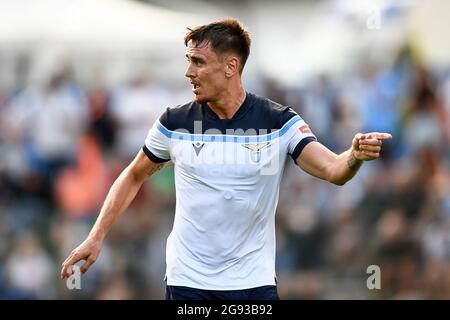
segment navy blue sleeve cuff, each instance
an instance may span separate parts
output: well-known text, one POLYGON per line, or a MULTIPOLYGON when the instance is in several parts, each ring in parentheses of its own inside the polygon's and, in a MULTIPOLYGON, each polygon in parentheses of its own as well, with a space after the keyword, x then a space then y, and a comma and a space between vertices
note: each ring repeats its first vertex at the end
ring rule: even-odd
POLYGON ((305 146, 309 143, 318 140, 314 137, 305 137, 307 138, 303 138, 297 145, 291 155, 292 158, 296 164, 297 164, 296 160, 301 153, 305 146))
POLYGON ((156 163, 161 163, 166 162, 171 160, 169 159, 164 159, 160 158, 155 155, 144 145, 142 148, 143 151, 147 156, 150 160, 156 163))

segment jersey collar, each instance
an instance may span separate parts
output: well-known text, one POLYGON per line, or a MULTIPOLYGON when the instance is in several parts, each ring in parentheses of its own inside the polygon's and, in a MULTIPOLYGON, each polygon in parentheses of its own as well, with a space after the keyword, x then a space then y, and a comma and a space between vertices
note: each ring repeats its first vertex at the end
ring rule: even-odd
POLYGON ((228 121, 236 120, 242 118, 245 114, 250 108, 252 104, 253 98, 252 100, 252 96, 250 93, 246 92, 246 96, 244 101, 240 107, 238 109, 231 119, 220 119, 216 113, 209 107, 207 103, 202 103, 202 108, 204 109, 207 116, 215 120, 219 120, 228 121))

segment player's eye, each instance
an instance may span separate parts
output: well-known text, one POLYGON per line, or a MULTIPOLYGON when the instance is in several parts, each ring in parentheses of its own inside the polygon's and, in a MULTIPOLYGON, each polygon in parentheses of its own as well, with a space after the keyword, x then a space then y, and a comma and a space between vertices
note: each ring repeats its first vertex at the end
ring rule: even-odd
POLYGON ((192 63, 193 63, 197 66, 199 66, 203 64, 203 60, 197 58, 193 58, 191 59, 192 63))

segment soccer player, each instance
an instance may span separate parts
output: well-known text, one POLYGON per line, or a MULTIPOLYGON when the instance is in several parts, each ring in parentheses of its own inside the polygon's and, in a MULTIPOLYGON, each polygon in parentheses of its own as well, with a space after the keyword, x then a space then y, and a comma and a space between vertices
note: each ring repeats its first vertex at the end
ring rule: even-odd
POLYGON ((250 51, 250 37, 237 20, 227 19, 190 29, 184 40, 188 65, 185 75, 192 85, 194 100, 181 106, 167 109, 151 128, 142 149, 112 185, 95 224, 85 241, 72 251, 62 265, 61 278, 70 277, 74 263, 85 260, 80 272, 85 273, 98 257, 103 241, 114 222, 129 206, 144 181, 170 161, 174 163, 176 191, 176 210, 173 228, 167 240, 166 257, 166 299, 278 299, 275 268, 275 216, 281 178, 286 158, 289 154, 297 165, 309 174, 337 185, 343 185, 355 175, 364 161, 379 159, 383 139, 391 139, 391 134, 375 132, 355 135, 348 150, 337 155, 318 142, 309 127, 301 117, 290 108, 244 90, 241 75, 250 51))

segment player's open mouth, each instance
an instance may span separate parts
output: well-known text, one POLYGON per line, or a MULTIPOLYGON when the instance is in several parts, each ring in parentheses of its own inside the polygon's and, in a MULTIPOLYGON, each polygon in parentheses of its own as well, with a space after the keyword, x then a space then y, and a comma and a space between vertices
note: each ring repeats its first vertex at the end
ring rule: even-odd
POLYGON ((200 85, 193 83, 192 82, 193 88, 192 90, 194 94, 198 94, 198 90, 200 87, 200 85))

